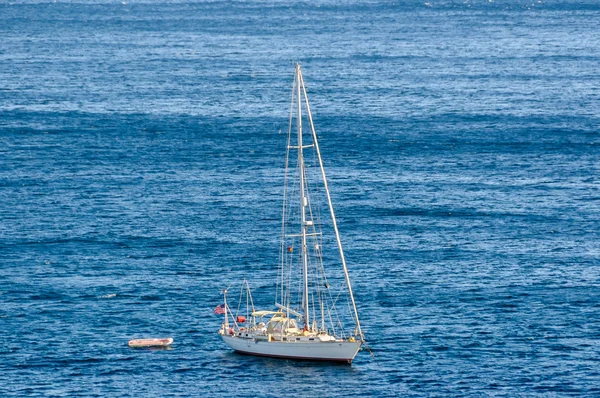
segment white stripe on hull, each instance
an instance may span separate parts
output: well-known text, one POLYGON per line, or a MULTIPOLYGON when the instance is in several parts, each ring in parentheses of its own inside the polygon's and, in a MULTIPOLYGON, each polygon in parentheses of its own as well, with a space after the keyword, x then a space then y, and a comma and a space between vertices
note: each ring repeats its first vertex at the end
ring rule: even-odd
POLYGON ((247 339, 231 336, 222 335, 223 341, 233 349, 239 352, 260 356, 284 358, 346 362, 350 364, 360 348, 360 342, 281 342, 273 341, 269 342, 261 340, 247 339))

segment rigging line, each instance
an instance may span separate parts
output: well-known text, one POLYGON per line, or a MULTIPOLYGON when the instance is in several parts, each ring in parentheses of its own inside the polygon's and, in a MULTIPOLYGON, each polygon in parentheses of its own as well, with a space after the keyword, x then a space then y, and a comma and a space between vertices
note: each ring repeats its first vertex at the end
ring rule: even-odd
MULTIPOLYGON (((294 212, 297 210, 295 206, 290 206, 288 198, 294 196, 298 189, 299 184, 296 179, 292 179, 291 187, 287 184, 290 177, 290 165, 288 159, 286 174, 286 183, 288 188, 285 200, 285 213, 282 222, 284 229, 284 234, 290 227, 290 221, 294 212)), ((291 302, 293 287, 291 282, 293 274, 293 264, 294 254, 293 253, 285 255, 285 274, 282 279, 282 292, 286 289, 284 293, 289 307, 291 302)), ((291 248, 295 247, 296 243, 295 238, 288 241, 291 248)), ((297 163, 292 174, 298 174, 299 167, 297 163)), ((286 248, 285 235, 282 240, 284 242, 283 249, 285 252, 286 248)), ((291 139, 291 130, 288 135, 288 139, 291 139)), ((287 155, 289 160, 289 152, 288 150, 287 155)))
MULTIPOLYGON (((293 123, 294 93, 296 89, 296 78, 292 85, 292 92, 290 106, 290 114, 288 128, 288 132, 286 150, 286 156, 284 174, 284 188, 282 210, 282 230, 281 245, 282 267, 281 282, 282 284, 281 289, 281 294, 283 299, 283 290, 284 274, 283 259, 285 256, 285 242, 284 238, 285 234, 285 217, 286 203, 287 183, 288 179, 289 159, 291 135, 293 123)), ((277 303, 277 296, 275 301, 277 303)))
POLYGON ((253 313, 255 310, 255 309, 252 296, 251 294, 249 285, 247 281, 246 282, 247 292, 250 299, 250 300, 252 311, 253 313))
MULTIPOLYGON (((317 304, 321 304, 321 284, 319 272, 320 264, 317 258, 313 255, 312 267, 314 271, 315 277, 312 282, 313 286, 313 322, 318 319, 317 315, 320 311, 320 308, 317 308, 317 304), (316 304, 315 301, 315 296, 316 298, 316 304)), ((314 243, 314 239, 313 239, 311 243, 314 243)), ((312 252, 314 253, 314 249, 312 252)))
POLYGON ((329 323, 329 327, 330 325, 332 333, 335 337, 336 336, 338 335, 336 329, 336 324, 334 323, 330 313, 328 313, 329 323))
POLYGON ((298 80, 303 90, 309 122, 313 136, 313 140, 322 174, 324 187, 326 192, 331 216, 335 232, 343 268, 353 307, 357 328, 362 341, 364 342, 357 309, 351 285, 340 236, 339 233, 331 199, 327 183, 325 172, 319 147, 316 133, 313 122, 305 86, 300 69, 298 68, 298 80))
MULTIPOLYGON (((311 295, 312 306, 311 317, 312 320, 316 319, 315 298, 314 286, 314 282, 312 283, 313 287, 313 291, 311 295)), ((311 328, 311 325, 308 325, 309 329, 311 328)))
MULTIPOLYGON (((311 217, 313 217, 313 220, 316 219, 316 222, 314 226, 315 232, 323 234, 322 233, 322 229, 321 208, 320 201, 316 199, 316 205, 314 211, 315 214, 313 216, 313 210, 311 207, 311 217)), ((318 199, 319 195, 319 184, 315 184, 315 195, 318 199)), ((318 240, 317 238, 317 244, 322 244, 322 238, 321 236, 318 240)), ((322 259, 322 255, 318 256, 322 259)))
POLYGON ((283 273, 281 283, 281 291, 282 297, 281 295, 282 304, 286 306, 286 301, 288 298, 289 291, 286 289, 287 283, 287 281, 284 276, 288 274, 289 262, 290 262, 289 257, 286 253, 283 254, 284 258, 284 261, 282 267, 285 267, 285 271, 283 273))
POLYGON ((250 299, 249 298, 249 288, 246 282, 246 314, 249 314, 249 303, 250 299))
POLYGON ((229 314, 232 318, 235 328, 239 329, 239 325, 236 317, 235 318, 232 312, 231 313, 231 308, 228 306, 226 306, 226 310, 229 310, 229 314))
POLYGON ((321 260, 320 264, 319 275, 320 290, 319 288, 319 297, 321 305, 321 316, 322 328, 324 328, 325 319, 324 310, 325 306, 329 307, 329 304, 327 302, 327 292, 326 294, 327 286, 326 277, 324 273, 324 268, 321 260))
MULTIPOLYGON (((324 287, 319 290, 319 300, 321 304, 321 318, 322 326, 325 322, 324 308, 329 306, 327 302, 326 285, 325 278, 323 274, 322 274, 320 275, 319 276, 319 280, 322 287, 324 287)), ((321 269, 323 268, 321 265, 321 269)))
MULTIPOLYGON (((310 234, 309 267, 313 270, 315 277, 311 278, 311 291, 310 296, 312 304, 311 315, 313 320, 317 319, 317 304, 322 302, 322 295, 320 287, 322 282, 321 277, 321 271, 323 267, 321 258, 315 248, 315 246, 319 240, 312 235, 317 231, 314 221, 315 217, 314 210, 313 197, 312 193, 317 191, 318 183, 308 178, 305 180, 306 186, 306 195, 308 204, 307 208, 310 222, 312 220, 312 225, 310 228, 310 234)), ((306 164, 305 173, 312 176, 315 165, 314 158, 314 151, 311 151, 312 155, 312 162, 304 163, 306 164)))
POLYGON ((238 303, 238 307, 236 311, 236 316, 238 315, 241 307, 241 305, 243 294, 244 282, 246 282, 246 280, 245 278, 242 284, 241 283, 240 293, 240 297, 238 303))
MULTIPOLYGON (((351 309, 349 300, 346 300, 346 303, 348 307, 348 312, 351 313, 352 313, 352 309, 351 309)), ((353 333, 354 335, 356 331, 356 328, 352 331, 353 333)), ((361 337, 362 339, 362 336, 361 337)))
POLYGON ((336 304, 340 297, 343 291, 344 285, 343 283, 342 285, 335 300, 334 301, 332 296, 331 298, 332 302, 332 305, 330 309, 330 315, 329 315, 331 318, 331 310, 334 313, 338 323, 340 326, 342 334, 345 334, 344 328, 342 324, 341 323, 341 318, 338 312, 337 308, 337 304, 336 304))
MULTIPOLYGON (((296 257, 300 258, 296 267, 295 272, 295 276, 299 276, 292 279, 290 275, 290 279, 296 281, 294 286, 296 290, 296 295, 294 303, 300 303, 301 308, 302 306, 303 288, 301 279, 302 273, 302 260, 301 258, 302 254, 300 249, 296 257)), ((299 241, 299 238, 295 239, 299 241)), ((291 286, 292 281, 289 285, 291 286)))
POLYGON ((370 354, 380 370, 382 370, 381 366, 379 362, 375 356, 374 355, 370 347, 364 342, 363 343, 364 347, 370 354))
MULTIPOLYGON (((292 251, 286 258, 286 267, 287 277, 284 282, 285 286, 285 298, 286 302, 284 303, 287 307, 291 307, 292 293, 293 288, 292 285, 292 281, 293 265, 294 255, 292 251)), ((291 244, 293 248, 294 242, 292 239, 291 244)))
MULTIPOLYGON (((311 165, 311 172, 315 174, 314 181, 309 179, 309 183, 311 183, 311 191, 314 192, 315 197, 320 197, 320 192, 319 187, 320 187, 318 175, 318 165, 316 157, 316 152, 314 149, 310 152, 312 156, 311 165)), ((320 216, 321 210, 320 200, 315 200, 316 205, 314 210, 316 213, 316 217, 313 213, 313 209, 311 207, 311 216, 314 220, 315 218, 320 222, 321 218, 320 216)), ((314 147, 314 140, 313 142, 313 149, 314 147)))
MULTIPOLYGON (((297 277, 297 271, 298 265, 296 265, 296 262, 298 254, 297 252, 293 252, 290 257, 290 265, 288 279, 288 288, 290 292, 290 305, 295 299, 296 301, 298 297, 294 298, 293 294, 295 294, 296 284, 299 286, 300 283, 297 277)), ((294 239, 294 246, 296 246, 298 238, 294 239)))
MULTIPOLYGON (((327 318, 329 319, 329 323, 335 336, 336 332, 336 321, 335 323, 332 317, 332 314, 335 314, 336 317, 339 321, 339 315, 337 312, 336 303, 337 299, 334 301, 331 288, 327 288, 329 289, 326 289, 326 294, 329 303, 327 309, 327 318)), ((340 293, 337 295, 341 294, 341 289, 340 288, 340 293)))

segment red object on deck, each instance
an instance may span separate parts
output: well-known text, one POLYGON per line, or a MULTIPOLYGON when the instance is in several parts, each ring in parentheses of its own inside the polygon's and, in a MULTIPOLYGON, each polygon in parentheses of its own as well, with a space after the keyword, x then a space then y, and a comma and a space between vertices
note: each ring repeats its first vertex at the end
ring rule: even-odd
POLYGON ((240 323, 244 323, 246 322, 246 318, 243 316, 237 316, 237 322, 240 323))

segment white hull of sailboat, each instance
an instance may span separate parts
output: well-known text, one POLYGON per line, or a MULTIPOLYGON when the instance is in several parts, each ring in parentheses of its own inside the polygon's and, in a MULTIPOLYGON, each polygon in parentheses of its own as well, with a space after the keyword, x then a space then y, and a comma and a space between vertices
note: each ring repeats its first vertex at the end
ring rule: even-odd
POLYGON ((233 336, 221 335, 223 341, 237 352, 260 356, 281 358, 299 359, 321 361, 333 361, 338 362, 351 363, 361 346, 360 342, 341 341, 327 342, 285 342, 247 339, 233 336))

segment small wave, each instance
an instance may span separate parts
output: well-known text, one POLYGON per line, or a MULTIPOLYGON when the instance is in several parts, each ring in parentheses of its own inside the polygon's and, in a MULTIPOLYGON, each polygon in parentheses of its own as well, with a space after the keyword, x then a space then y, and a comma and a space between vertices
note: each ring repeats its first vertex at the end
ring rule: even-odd
POLYGON ((115 293, 110 293, 112 294, 107 294, 99 296, 97 297, 103 299, 113 298, 117 296, 117 294, 115 293))
POLYGON ((183 373, 195 370, 192 368, 180 368, 182 369, 177 369, 172 372, 177 373, 183 373))
POLYGON ((143 301, 160 301, 161 299, 161 297, 157 295, 145 295, 140 297, 140 299, 143 301))
POLYGON ((61 294, 54 292, 47 292, 45 293, 35 294, 30 296, 31 301, 32 300, 60 300, 64 298, 65 297, 61 294))

